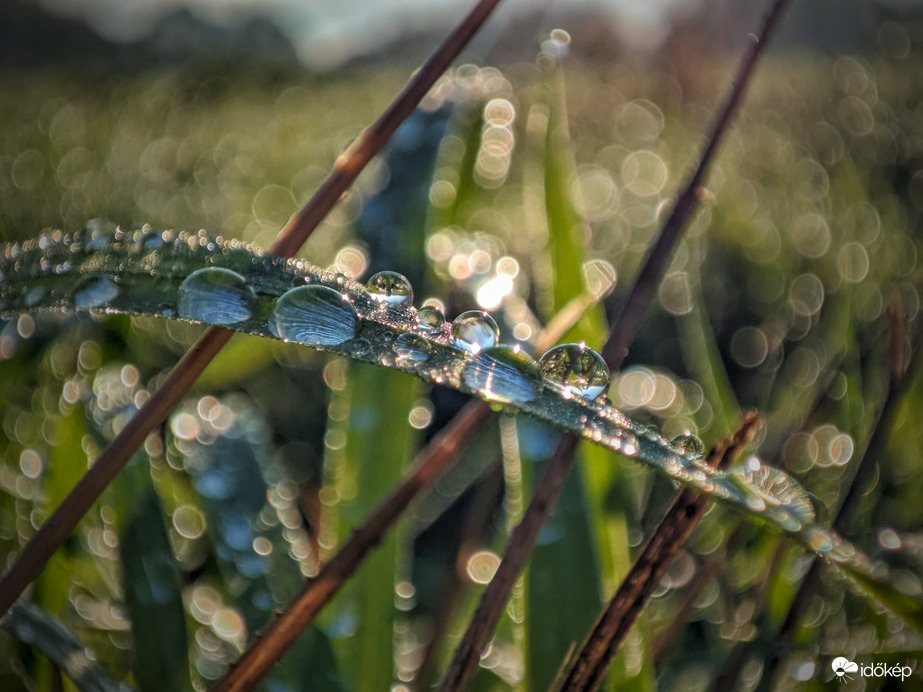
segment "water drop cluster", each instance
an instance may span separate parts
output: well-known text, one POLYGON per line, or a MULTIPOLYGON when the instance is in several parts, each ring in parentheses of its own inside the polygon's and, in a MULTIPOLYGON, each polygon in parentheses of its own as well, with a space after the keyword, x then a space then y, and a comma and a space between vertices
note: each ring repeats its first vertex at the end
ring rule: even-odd
POLYGON ((464 312, 449 323, 436 305, 413 306, 413 288, 403 275, 386 271, 373 275, 365 285, 299 261, 263 255, 258 249, 204 235, 140 229, 128 231, 96 220, 74 235, 55 231, 27 243, 5 246, 0 257, 0 309, 6 314, 52 308, 74 308, 173 317, 299 343, 412 373, 430 382, 444 384, 501 405, 508 406, 655 467, 682 483, 743 508, 792 533, 812 531, 811 540, 820 545, 810 503, 796 482, 778 470, 752 464, 727 472, 716 472, 703 464, 704 445, 690 434, 668 441, 656 430, 634 422, 608 403, 609 370, 601 356, 583 343, 557 345, 534 360, 520 345, 502 345, 500 326, 488 312, 464 312))

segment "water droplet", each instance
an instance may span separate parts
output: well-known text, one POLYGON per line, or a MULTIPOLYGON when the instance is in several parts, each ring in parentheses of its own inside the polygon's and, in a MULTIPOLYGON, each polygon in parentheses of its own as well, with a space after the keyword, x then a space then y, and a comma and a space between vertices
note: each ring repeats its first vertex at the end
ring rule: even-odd
POLYGON ((428 333, 436 333, 441 330, 445 322, 445 318, 442 312, 438 307, 431 305, 424 305, 419 310, 417 314, 417 318, 419 326, 422 330, 428 333))
POLYGON ((182 282, 179 290, 178 313, 180 317, 216 325, 232 325, 251 318, 256 297, 252 289, 241 275, 228 269, 215 267, 197 269, 182 282))
POLYGON ((80 240, 83 248, 88 251, 95 251, 105 248, 111 241, 118 230, 119 226, 111 220, 103 218, 95 218, 88 221, 84 226, 80 233, 80 240))
POLYGON ((393 350, 397 356, 398 360, 402 362, 421 363, 429 359, 432 349, 431 344, 423 337, 417 334, 410 332, 405 332, 398 336, 393 346, 393 350))
POLYGON ((275 326, 279 336, 284 339, 309 345, 334 346, 353 338, 356 334, 358 319, 355 308, 338 292, 325 286, 317 285, 308 285, 289 290, 278 299, 274 310, 275 326))
POLYGON ((475 353, 488 348, 495 346, 500 337, 499 328, 496 322, 488 313, 474 310, 462 313, 454 321, 452 325, 452 334, 455 344, 462 349, 475 353))
POLYGON ((410 282, 401 274, 390 271, 382 271, 372 276, 369 280, 366 287, 371 297, 382 304, 393 305, 410 305, 413 301, 413 291, 410 282))
POLYGON ((780 515, 779 519, 797 523, 795 530, 815 522, 816 510, 812 497, 801 485, 785 472, 764 464, 754 455, 731 468, 728 475, 744 493, 746 501, 753 509, 764 510, 768 507, 782 508, 787 514, 787 518, 780 515))
POLYGON ((469 387, 473 388, 490 400, 503 403, 524 403, 532 400, 540 393, 542 384, 541 376, 536 363, 526 354, 520 351, 501 346, 486 348, 466 364, 461 376, 462 382, 469 387))
POLYGON ((704 456, 705 452, 705 446, 701 439, 690 433, 685 433, 674 438, 670 441, 670 445, 681 455, 695 458, 704 456))
POLYGON ((635 456, 639 451, 638 440, 633 434, 627 434, 621 440, 621 445, 619 451, 626 456, 635 456))
POLYGON ((369 341, 363 338, 359 338, 354 341, 351 346, 351 353, 357 357, 362 357, 368 355, 371 351, 371 345, 369 341))
POLYGON ((539 359, 539 366, 543 376, 549 381, 563 389, 565 394, 577 395, 589 399, 595 399, 605 391, 609 383, 609 369, 602 357, 584 344, 563 344, 550 349, 539 359))
POLYGON ((73 293, 73 302, 75 307, 79 309, 88 309, 98 307, 108 302, 117 296, 121 290, 111 277, 107 275, 94 275, 83 278, 78 284, 73 293))

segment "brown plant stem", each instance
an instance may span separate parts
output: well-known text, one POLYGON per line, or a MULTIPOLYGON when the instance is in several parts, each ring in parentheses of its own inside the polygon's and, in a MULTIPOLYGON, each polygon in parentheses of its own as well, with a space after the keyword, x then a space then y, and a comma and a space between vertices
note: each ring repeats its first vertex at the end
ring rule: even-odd
POLYGON ((532 550, 542 525, 557 500, 573 462, 578 438, 571 433, 563 437, 558 445, 521 521, 514 529, 497 571, 485 590, 468 628, 454 655, 439 692, 459 692, 467 688, 476 670, 481 653, 485 648, 498 622, 513 586, 532 550))
MULTIPOLYGON (((699 161, 647 255, 621 310, 614 321, 602 354, 612 372, 618 371, 666 269, 673 250, 700 199, 699 187, 707 172, 712 159, 737 109, 760 55, 789 0, 775 0, 757 34, 750 34, 751 44, 740 65, 731 88, 709 133, 699 161)), ((559 444, 527 510, 522 522, 513 533, 498 571, 482 596, 482 600, 456 653, 440 689, 444 692, 458 692, 465 689, 474 673, 478 659, 496 625, 516 577, 523 568, 531 552, 538 529, 553 507, 573 461, 577 441, 568 435, 559 444), (528 545, 517 546, 517 541, 529 541, 528 545)))
MULTIPOLYGON (((861 500, 870 489, 869 484, 875 474, 877 461, 883 457, 893 423, 904 396, 923 362, 923 334, 918 336, 913 348, 909 364, 904 366, 904 336, 906 325, 902 311, 892 309, 890 321, 888 364, 889 387, 883 403, 876 416, 868 442, 837 510, 832 527, 846 537, 852 533, 850 523, 856 516, 861 500)), ((789 607, 785 618, 775 638, 776 649, 767 660, 761 687, 767 689, 781 658, 782 647, 797 631, 801 617, 808 610, 809 600, 818 590, 823 562, 815 557, 789 607)))
POLYGON ((650 305, 671 257, 676 244, 701 197, 700 189, 715 154, 737 110, 760 56, 778 24, 784 10, 791 0, 775 0, 757 32, 748 35, 749 46, 739 66, 732 85, 706 139, 706 143, 695 168, 678 197, 666 221, 656 237, 613 324, 608 340, 601 354, 613 372, 619 370, 642 319, 650 305))
MULTIPOLYGON (((252 689, 268 672, 272 666, 287 650, 320 610, 335 594, 403 513, 417 495, 438 477, 461 454, 469 439, 485 424, 491 408, 483 401, 470 401, 450 422, 417 456, 414 468, 376 509, 372 511, 331 559, 322 566, 317 576, 309 581, 216 685, 215 692, 240 692, 252 689)), ((536 350, 547 350, 573 325, 594 300, 587 296, 579 296, 563 308, 536 340, 536 350)))
MULTIPOLYGON (((601 613, 574 659, 559 689, 568 692, 597 690, 620 645, 645 606, 673 559, 685 543, 711 503, 709 499, 689 489, 684 489, 677 494, 660 523, 653 529, 625 578, 605 609, 601 613)), ((755 412, 748 412, 735 433, 712 448, 705 461, 710 466, 719 470, 727 467, 738 457, 761 423, 761 417, 755 412)))
MULTIPOLYGON (((83 516, 153 430, 159 425, 204 369, 234 333, 222 328, 210 327, 172 370, 164 386, 159 389, 118 435, 25 547, 21 555, 0 582, 0 616, 4 615, 25 589, 40 573, 56 549, 72 533, 83 516)), ((289 220, 270 249, 270 253, 286 257, 293 256, 371 159, 387 142, 399 125, 406 119, 439 77, 467 44, 500 0, 480 0, 467 16, 460 22, 380 117, 339 156, 332 172, 304 207, 289 220)))
POLYGON ((26 587, 40 574, 46 563, 57 548, 73 531, 76 525, 155 427, 164 420, 177 401, 191 386, 197 377, 233 334, 231 330, 220 328, 209 328, 175 366, 164 383, 151 397, 144 406, 125 426, 59 505, 25 547, 22 553, 0 583, 0 614, 6 613, 26 587))

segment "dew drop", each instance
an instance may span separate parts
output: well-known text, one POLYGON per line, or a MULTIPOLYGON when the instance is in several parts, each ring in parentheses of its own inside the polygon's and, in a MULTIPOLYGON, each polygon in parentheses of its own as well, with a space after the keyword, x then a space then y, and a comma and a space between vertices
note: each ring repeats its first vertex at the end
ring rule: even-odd
POLYGON ((242 275, 225 268, 210 267, 199 269, 191 273, 182 283, 179 289, 178 315, 182 318, 200 321, 216 325, 232 325, 251 318, 256 296, 242 275))
POLYGON ((461 379, 465 385, 478 391, 489 400, 504 403, 525 403, 534 399, 541 391, 541 377, 537 364, 525 352, 503 346, 486 348, 468 362, 462 372, 461 379))
POLYGON ((445 322, 445 318, 442 312, 438 307, 431 305, 424 305, 418 310, 417 317, 419 327, 424 331, 428 333, 436 333, 441 330, 445 322))
POLYGON ((639 450, 639 445, 638 440, 634 435, 628 434, 622 438, 619 451, 626 456, 635 456, 639 450))
POLYGON ((670 441, 670 445, 681 455, 695 458, 704 456, 705 452, 705 446, 701 439, 690 433, 685 433, 674 438, 670 441))
POLYGON ((547 380, 563 389, 565 393, 591 399, 599 397, 606 389, 609 383, 609 369, 604 360, 597 352, 583 344, 561 344, 548 350, 539 360, 539 366, 542 374, 547 380))
POLYGON ((476 353, 488 348, 495 346, 499 339, 499 328, 496 322, 488 313, 474 310, 462 313, 454 321, 452 325, 452 334, 455 345, 465 350, 476 353))
POLYGON ((119 228, 117 224, 109 219, 101 218, 95 218, 86 222, 80 234, 81 246, 88 251, 93 251, 100 250, 106 247, 112 240, 119 228))
POLYGON ((325 286, 317 285, 308 285, 289 290, 278 299, 274 311, 275 327, 280 338, 309 345, 334 346, 353 338, 356 334, 358 319, 355 308, 338 292, 325 286))
POLYGON ((101 306, 115 298, 121 291, 111 276, 105 275, 93 275, 84 278, 78 284, 73 293, 73 302, 75 307, 79 309, 88 309, 101 306))
POLYGON ((390 305, 410 305, 413 301, 413 291, 410 282, 401 274, 390 271, 382 271, 372 276, 366 286, 371 297, 380 303, 390 305))
POLYGON ((423 337, 417 334, 410 332, 405 332, 398 336, 393 345, 393 350, 397 357, 398 361, 408 363, 422 363, 429 359, 432 349, 431 344, 423 337))

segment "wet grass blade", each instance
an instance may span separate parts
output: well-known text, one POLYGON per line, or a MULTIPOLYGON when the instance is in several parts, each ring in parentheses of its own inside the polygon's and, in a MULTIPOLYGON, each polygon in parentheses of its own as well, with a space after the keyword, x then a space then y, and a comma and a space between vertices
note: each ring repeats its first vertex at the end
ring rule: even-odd
POLYGON ((77 636, 66 627, 59 619, 30 602, 21 600, 0 621, 0 627, 25 644, 33 646, 66 675, 81 692, 132 692, 132 688, 124 683, 115 681, 104 671, 77 636))

